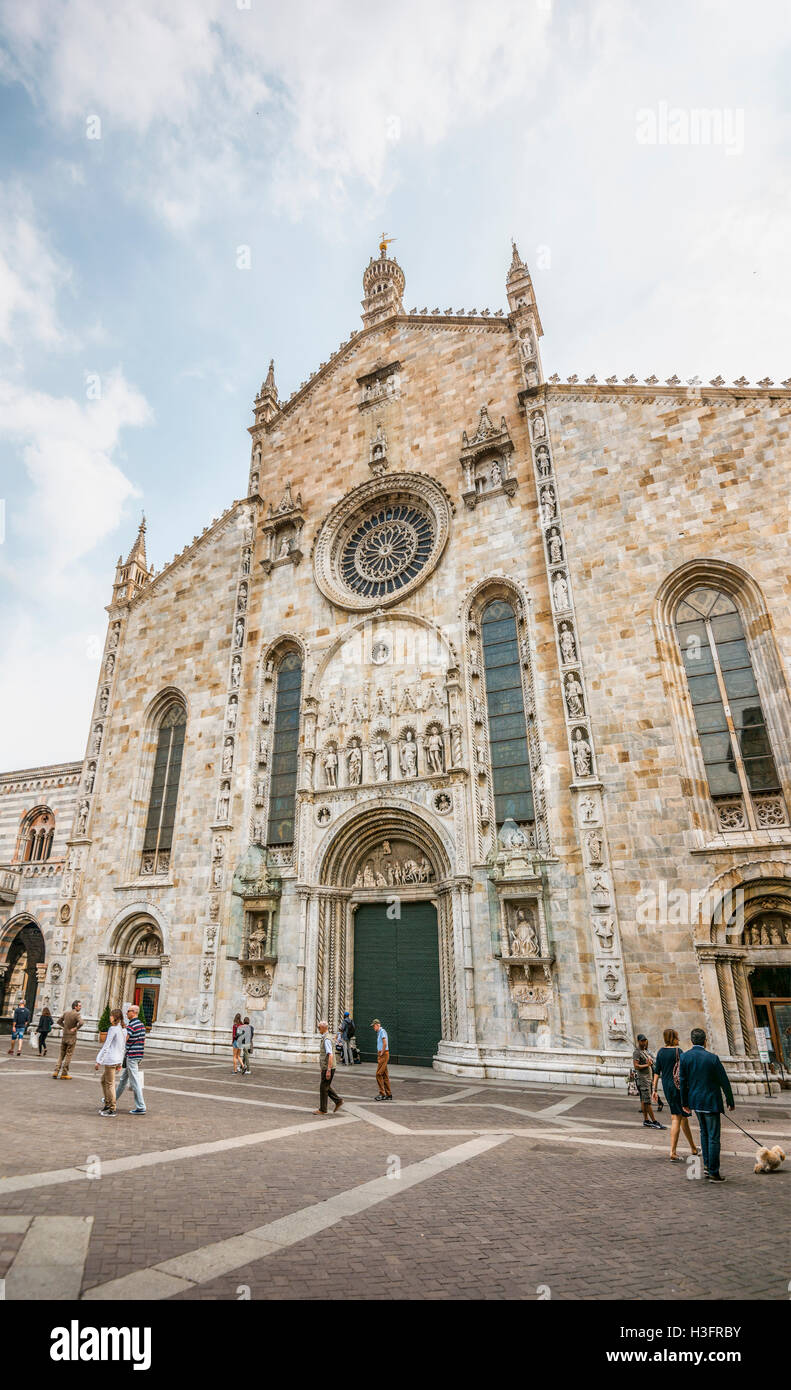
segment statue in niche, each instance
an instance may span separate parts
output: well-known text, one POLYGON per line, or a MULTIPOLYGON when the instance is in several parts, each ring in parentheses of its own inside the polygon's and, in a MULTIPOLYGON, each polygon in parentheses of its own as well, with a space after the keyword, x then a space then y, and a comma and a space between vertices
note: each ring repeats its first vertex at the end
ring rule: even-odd
POLYGON ((256 786, 255 803, 256 807, 262 807, 265 802, 265 783, 264 779, 258 779, 256 786))
POLYGON ((552 586, 553 595, 553 599, 556 610, 563 611, 569 608, 569 593, 567 580, 564 573, 560 572, 555 575, 552 586))
POLYGON ((77 828, 77 834, 84 834, 86 828, 89 811, 89 804, 88 800, 83 800, 80 805, 77 828))
POLYGON ((334 748, 330 747, 325 751, 322 761, 327 787, 337 787, 337 777, 338 755, 334 748))
POLYGON ((476 694, 472 697, 473 717, 476 724, 483 724, 483 705, 481 699, 476 694))
POLYGON ((573 717, 578 717, 584 714, 583 689, 581 683, 573 673, 567 677, 565 688, 566 690, 566 698, 569 715, 573 717))
POLYGON ((240 618, 236 621, 235 628, 235 645, 238 647, 242 647, 244 640, 244 620, 240 618))
POLYGON ((292 548, 292 537, 287 531, 283 536, 280 545, 278 558, 287 558, 290 556, 292 548))
POLYGON ((591 775, 592 767, 592 751, 590 743, 586 739, 582 730, 578 729, 574 731, 572 750, 576 776, 586 777, 591 775))
POLYGON ((245 549, 243 552, 242 563, 242 573, 246 575, 250 575, 251 553, 249 549, 245 549))
POLYGON ((588 796, 582 799, 580 804, 582 816, 582 820, 589 823, 596 819, 596 805, 592 797, 588 796))
POLYGON ((248 591, 246 583, 242 583, 239 588, 237 608, 241 612, 245 612, 247 604, 247 599, 248 591))
POLYGON ((221 889, 223 880, 223 871, 221 863, 213 866, 212 874, 213 884, 213 888, 221 889))
POLYGON ((540 477, 545 478, 549 476, 551 471, 551 465, 548 450, 543 446, 537 450, 536 461, 537 459, 537 467, 540 477))
POLYGON ((221 790, 218 800, 218 821, 222 823, 228 820, 230 804, 230 789, 228 785, 224 784, 221 790))
POLYGON ((560 628, 559 641, 563 662, 569 664, 576 661, 576 646, 572 629, 568 623, 563 623, 560 628))
POLYGON ((543 523, 547 525, 555 519, 556 511, 554 494, 550 486, 544 486, 541 490, 539 501, 540 501, 541 514, 543 523))
POLYGON ((107 658, 105 667, 106 675, 109 679, 113 673, 115 662, 115 657, 111 652, 107 658))
POLYGON ((220 901, 218 897, 215 897, 210 900, 209 909, 210 918, 216 921, 219 915, 220 901))
POLYGON ((271 701, 269 698, 265 698, 262 703, 261 710, 261 723, 267 726, 270 722, 271 716, 271 701))
POLYGON ((237 654, 233 659, 231 671, 231 685, 233 689, 238 689, 240 685, 241 673, 241 658, 237 654))
POLYGON ((270 659, 266 661, 265 670, 265 679, 272 681, 274 674, 274 659, 270 659))
POLYGON ((563 553, 562 544, 559 534, 556 529, 548 534, 548 543, 550 563, 555 564, 561 563, 563 559, 563 553))
POLYGON ((268 762, 268 747, 269 747, 267 735, 263 733, 262 734, 259 741, 258 756, 258 760, 261 765, 266 766, 268 762))
POLYGON ((510 934, 512 954, 516 956, 540 956, 540 945, 537 933, 533 924, 528 918, 523 908, 518 907, 510 934))
POLYGON ((531 418, 533 430, 533 439, 545 438, 546 433, 546 428, 543 414, 539 411, 535 411, 531 418))
POLYGON ((237 697, 231 697, 228 702, 226 723, 229 729, 234 730, 236 726, 236 722, 238 713, 238 701, 237 697))
POLYGON ((477 742, 475 746, 476 770, 478 774, 485 775, 487 769, 486 760, 486 752, 485 747, 482 742, 477 742))
POLYGON ((402 777, 409 778, 416 776, 417 772, 417 747, 412 730, 407 730, 399 748, 399 764, 402 777))
POLYGON ((253 825, 252 842, 256 845, 262 845, 264 838, 264 821, 259 819, 255 821, 253 825))
POLYGON ((267 934, 266 929, 261 919, 256 919, 255 924, 249 934, 248 941, 248 958, 253 959, 260 959, 264 954, 267 934))
POLYGON ((347 759, 348 777, 349 785, 356 786, 361 784, 362 776, 362 756, 360 748, 356 745, 352 745, 349 750, 347 759))
POLYGON ((117 647, 119 639, 120 625, 116 624, 111 630, 109 640, 109 648, 112 650, 117 647))
POLYGON ((222 760, 222 771, 227 773, 231 771, 233 763, 233 752, 234 750, 233 739, 229 737, 225 741, 222 760))
POLYGON ((213 846, 213 856, 215 860, 222 860, 224 855, 224 842, 221 836, 217 835, 214 839, 213 846))
POLYGON ((386 744, 380 739, 376 739, 371 748, 374 771, 376 780, 380 782, 384 782, 388 780, 388 756, 386 744))
POLYGON ((602 916, 597 919, 594 928, 595 935, 598 937, 602 950, 608 952, 613 949, 614 939, 614 925, 612 917, 608 916, 602 916))
POLYGON ((595 830, 587 833, 586 842, 590 864, 597 864, 602 862, 603 840, 601 833, 595 830))
POLYGON ((493 488, 501 487, 502 483, 502 469, 499 462, 496 458, 492 463, 490 472, 491 484, 493 488))
POLYGON ((98 754, 101 748, 102 734, 103 730, 101 725, 98 724, 94 732, 92 750, 94 754, 98 754))
POLYGON ((428 769, 431 773, 438 774, 443 772, 443 757, 444 751, 443 740, 439 732, 435 728, 430 734, 426 743, 426 757, 428 769))
POLYGON ((478 652, 476 648, 471 648, 469 655, 470 673, 475 676, 479 676, 480 672, 478 652))
POLYGON ((107 688, 103 688, 100 695, 100 711, 103 715, 107 711, 109 699, 109 691, 107 688))
POLYGON ((84 784, 86 792, 91 792, 94 785, 96 768, 95 764, 90 763, 87 770, 84 784))
POLYGON ((249 495, 253 496, 258 493, 259 483, 259 474, 254 471, 251 475, 249 491, 249 495))

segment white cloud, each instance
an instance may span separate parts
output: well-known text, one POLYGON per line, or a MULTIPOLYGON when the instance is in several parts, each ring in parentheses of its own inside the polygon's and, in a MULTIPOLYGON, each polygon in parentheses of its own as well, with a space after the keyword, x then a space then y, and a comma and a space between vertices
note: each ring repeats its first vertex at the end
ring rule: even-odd
POLYGON ((57 315, 56 300, 58 292, 69 281, 69 270, 49 250, 36 223, 30 200, 16 189, 0 185, 0 342, 15 348, 21 338, 27 337, 46 347, 57 347, 63 345, 65 337, 57 315))
POLYGON ((101 398, 80 403, 68 397, 55 397, 7 382, 0 382, 0 436, 18 446, 32 485, 18 515, 8 516, 8 530, 24 543, 24 558, 14 571, 5 565, 6 577, 44 592, 54 576, 82 559, 119 524, 124 503, 137 491, 112 458, 123 429, 148 423, 152 416, 146 400, 116 369, 103 380, 101 398))

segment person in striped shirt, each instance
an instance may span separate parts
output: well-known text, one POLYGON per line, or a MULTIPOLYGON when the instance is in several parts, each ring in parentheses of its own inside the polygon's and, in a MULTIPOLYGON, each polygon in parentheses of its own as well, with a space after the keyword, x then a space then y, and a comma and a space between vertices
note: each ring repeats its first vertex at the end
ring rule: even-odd
POLYGON ((139 1017, 139 1006, 129 1004, 126 1008, 127 1024, 126 1054, 116 1089, 116 1103, 128 1084, 132 1087, 135 1105, 129 1113, 140 1115, 147 1113, 140 1081, 140 1065, 143 1059, 145 1039, 145 1025, 139 1017))

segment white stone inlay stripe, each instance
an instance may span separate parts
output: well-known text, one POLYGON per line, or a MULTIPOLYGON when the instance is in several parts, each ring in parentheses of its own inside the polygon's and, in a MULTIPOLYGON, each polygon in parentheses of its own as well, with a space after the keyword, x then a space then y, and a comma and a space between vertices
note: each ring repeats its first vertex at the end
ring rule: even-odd
POLYGON ((5 1298, 10 1301, 51 1300, 73 1300, 78 1299, 94 1217, 54 1216, 38 1216, 33 1219, 5 1278, 5 1298))
POLYGON ((405 1191, 504 1142, 508 1135, 477 1138, 410 1165, 402 1170, 398 1178, 380 1177, 248 1232, 208 1245, 153 1266, 91 1288, 82 1297, 87 1300, 148 1300, 165 1298, 215 1278, 308 1238, 344 1220, 405 1191))
MULTIPOLYGON (((357 1122, 356 1118, 350 1115, 325 1121, 318 1120, 280 1128, 163 1150, 144 1152, 115 1159, 103 1160, 101 1169, 103 1176, 164 1163, 176 1162, 285 1138, 317 1129, 336 1129, 342 1125, 357 1122)), ((86 1180, 86 1169, 74 1167, 58 1170, 51 1170, 0 1179, 0 1199, 7 1193, 57 1185, 61 1183, 86 1180)))

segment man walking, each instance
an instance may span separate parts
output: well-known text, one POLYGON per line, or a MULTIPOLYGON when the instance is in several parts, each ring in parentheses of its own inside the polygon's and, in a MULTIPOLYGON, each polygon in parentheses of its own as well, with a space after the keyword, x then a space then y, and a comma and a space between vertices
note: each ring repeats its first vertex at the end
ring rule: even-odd
POLYGON ((345 1065, 353 1065, 352 1042, 356 1035, 356 1030, 354 1022, 350 1015, 349 1011, 345 1011, 343 1017, 343 1023, 341 1031, 343 1057, 345 1065))
POLYGON ((388 1070, 389 1056, 389 1039, 386 1031, 378 1019, 374 1019, 371 1024, 377 1035, 377 1064, 376 1077, 379 1093, 375 1099, 379 1101, 388 1101, 392 1099, 388 1070))
POLYGON ((321 1020, 318 1025, 320 1036, 320 1046, 319 1050, 320 1064, 320 1107, 312 1113, 319 1115, 328 1115, 327 1103, 328 1098, 333 1100, 335 1114, 342 1105, 344 1100, 334 1091, 332 1084, 335 1072, 335 1060, 333 1044, 327 1020, 321 1020))
POLYGON ((129 1083, 131 1087, 136 1105, 131 1109, 130 1114, 141 1115, 147 1113, 140 1081, 140 1065, 143 1059, 145 1039, 145 1025, 139 1017, 139 1005, 128 1005, 126 1009, 127 1018, 126 1031, 126 1054, 116 1090, 116 1103, 129 1083))
POLYGON ((246 1018, 241 1026, 237 1028, 235 1043, 241 1054, 241 1074, 250 1074, 250 1049, 252 1045, 252 1034, 253 1030, 248 1018, 246 1018))
POLYGON ((31 1014, 20 996, 16 1002, 16 1006, 13 1013, 12 1020, 11 1045, 8 1050, 9 1055, 13 1055, 14 1041, 18 1042, 17 1056, 21 1056, 23 1038, 30 1020, 31 1014))
POLYGON ((734 1110, 734 1100, 730 1083, 719 1057, 706 1049, 706 1033, 702 1028, 692 1029, 690 1036, 692 1047, 681 1054, 679 1066, 679 1087, 682 1110, 688 1115, 694 1110, 698 1120, 705 1178, 709 1181, 720 1182, 727 1180, 719 1172, 721 1115, 723 1111, 722 1094, 724 1092, 728 1110, 734 1110))
POLYGON ((65 1011, 57 1021, 62 1027, 59 1058, 56 1068, 52 1075, 54 1079, 71 1079, 69 1068, 76 1044, 77 1034, 83 1023, 81 1016, 81 1001, 77 1000, 72 1003, 71 1009, 65 1011))

